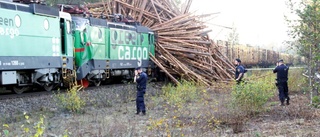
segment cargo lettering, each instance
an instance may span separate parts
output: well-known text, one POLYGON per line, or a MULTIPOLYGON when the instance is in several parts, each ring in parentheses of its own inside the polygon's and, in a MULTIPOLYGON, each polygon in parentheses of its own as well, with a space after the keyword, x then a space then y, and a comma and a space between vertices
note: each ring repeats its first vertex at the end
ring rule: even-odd
POLYGON ((10 38, 14 38, 15 36, 19 36, 19 30, 16 28, 6 28, 0 27, 0 37, 1 35, 10 36, 10 38))
POLYGON ((7 18, 1 17, 0 18, 0 36, 2 35, 7 36, 11 36, 9 37, 13 39, 15 36, 19 36, 19 29, 18 29, 21 25, 21 19, 19 15, 15 15, 14 19, 7 18))
POLYGON ((148 58, 148 49, 145 47, 134 47, 130 48, 129 46, 118 46, 118 58, 121 60, 147 60, 148 58))

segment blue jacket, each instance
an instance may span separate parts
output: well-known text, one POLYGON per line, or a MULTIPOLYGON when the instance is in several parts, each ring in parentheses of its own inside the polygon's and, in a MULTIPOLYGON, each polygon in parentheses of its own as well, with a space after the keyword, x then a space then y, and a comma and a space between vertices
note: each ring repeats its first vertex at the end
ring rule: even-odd
POLYGON ((143 72, 142 71, 136 79, 137 84, 137 88, 138 90, 142 90, 146 89, 147 82, 148 78, 146 73, 143 72))
POLYGON ((287 82, 288 80, 288 73, 289 67, 285 66, 287 65, 282 64, 278 66, 272 71, 275 73, 277 73, 277 81, 280 82, 287 82))
MULTIPOLYGON (((237 79, 239 77, 240 73, 245 73, 245 70, 243 66, 241 65, 237 65, 236 68, 235 75, 235 79, 237 79)), ((241 80, 243 76, 242 74, 242 77, 239 79, 241 80)))

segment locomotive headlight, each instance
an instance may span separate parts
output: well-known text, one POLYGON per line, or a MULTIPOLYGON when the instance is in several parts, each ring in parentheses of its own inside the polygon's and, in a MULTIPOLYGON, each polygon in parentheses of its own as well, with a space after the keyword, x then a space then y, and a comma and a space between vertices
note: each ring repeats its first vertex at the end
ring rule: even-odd
POLYGON ((46 19, 45 18, 43 25, 44 25, 44 29, 47 30, 49 29, 49 21, 46 19))
POLYGON ((16 27, 19 28, 21 25, 21 19, 19 15, 16 15, 14 19, 16 27))

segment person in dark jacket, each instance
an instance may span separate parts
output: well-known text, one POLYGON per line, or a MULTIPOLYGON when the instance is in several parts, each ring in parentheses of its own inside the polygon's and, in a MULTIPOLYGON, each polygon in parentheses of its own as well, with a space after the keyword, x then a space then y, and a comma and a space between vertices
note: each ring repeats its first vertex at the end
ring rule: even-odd
POLYGON ((243 66, 241 64, 241 60, 239 59, 235 59, 235 61, 234 62, 236 66, 235 71, 235 79, 237 82, 237 84, 240 84, 242 81, 243 75, 244 77, 245 70, 243 66))
POLYGON ((146 73, 144 73, 140 67, 139 67, 135 69, 135 75, 134 80, 137 84, 137 90, 136 103, 136 107, 137 111, 136 114, 139 114, 141 111, 143 115, 146 115, 146 112, 144 100, 144 95, 146 91, 147 82, 148 78, 146 73))
POLYGON ((288 75, 289 67, 288 67, 284 64, 282 59, 278 61, 277 64, 276 68, 272 71, 275 73, 277 73, 276 84, 277 87, 279 92, 279 99, 281 103, 281 104, 279 105, 284 106, 285 99, 288 106, 290 104, 289 101, 290 99, 288 93, 288 82, 287 84, 288 79, 288 75))

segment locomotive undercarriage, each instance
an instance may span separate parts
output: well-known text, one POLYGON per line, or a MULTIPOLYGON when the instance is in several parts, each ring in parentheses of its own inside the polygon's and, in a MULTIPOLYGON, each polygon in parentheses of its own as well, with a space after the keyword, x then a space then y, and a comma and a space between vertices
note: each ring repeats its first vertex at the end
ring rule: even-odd
POLYGON ((86 78, 89 82, 94 84, 96 86, 100 86, 102 80, 103 82, 105 79, 105 71, 103 70, 94 70, 90 72, 86 77, 86 78))
POLYGON ((123 76, 125 79, 129 79, 132 78, 130 74, 130 70, 94 70, 90 72, 86 77, 87 80, 91 83, 96 86, 100 86, 102 81, 106 81, 105 80, 110 78, 110 76, 115 77, 119 76, 123 76))
POLYGON ((27 72, 16 72, 16 83, 17 81, 16 85, 12 85, 10 86, 13 92, 14 92, 18 94, 20 94, 26 91, 31 90, 32 86, 31 74, 27 72))
POLYGON ((54 87, 59 85, 61 82, 61 72, 60 74, 59 69, 55 69, 56 68, 52 69, 41 69, 35 70, 35 72, 33 78, 34 82, 42 87, 47 91, 51 91, 54 87))
POLYGON ((50 91, 61 83, 61 74, 60 70, 55 68, 50 68, 52 69, 42 69, 23 71, 6 71, 1 73, 5 73, 9 72, 14 75, 12 75, 9 77, 2 77, 2 84, 9 88, 14 92, 18 94, 20 94, 29 90, 33 89, 34 85, 35 86, 43 87, 45 91, 50 91))

